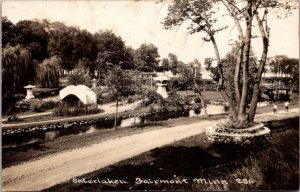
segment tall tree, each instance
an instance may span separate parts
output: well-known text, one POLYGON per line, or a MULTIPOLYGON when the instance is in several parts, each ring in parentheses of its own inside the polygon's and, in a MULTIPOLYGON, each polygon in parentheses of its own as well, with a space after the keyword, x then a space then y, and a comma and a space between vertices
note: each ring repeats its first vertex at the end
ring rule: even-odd
POLYGON ((109 92, 112 98, 116 99, 116 103, 115 122, 115 129, 117 129, 117 120, 118 114, 119 100, 123 97, 130 96, 128 95, 133 95, 135 92, 134 82, 133 77, 130 73, 123 70, 122 70, 120 66, 116 66, 112 64, 109 65, 110 69, 108 76, 104 79, 106 84, 109 88, 109 92))
POLYGON ((6 17, 2 17, 2 47, 5 47, 8 43, 12 46, 14 46, 16 42, 17 32, 16 26, 6 17))
POLYGON ((85 85, 89 87, 92 85, 92 81, 88 68, 85 63, 84 60, 80 60, 76 66, 73 70, 71 74, 68 74, 68 80, 69 84, 74 85, 85 85))
POLYGON ((49 55, 51 56, 55 56, 55 55, 61 58, 62 62, 62 67, 63 69, 68 71, 72 70, 77 62, 72 60, 73 59, 74 47, 72 34, 75 34, 71 32, 73 28, 66 26, 64 23, 60 22, 50 22, 46 20, 43 20, 42 22, 45 28, 49 35, 48 50, 49 55))
POLYGON ((147 44, 143 43, 135 52, 134 59, 136 63, 137 68, 139 71, 150 72, 154 71, 158 69, 158 65, 159 61, 158 59, 159 57, 158 48, 154 45, 150 43, 151 44, 147 44))
POLYGON ((161 67, 163 72, 168 71, 170 68, 169 62, 168 58, 163 58, 161 62, 161 67))
POLYGON ((40 23, 38 21, 22 20, 23 21, 19 21, 16 25, 17 35, 16 42, 25 46, 25 48, 29 50, 30 51, 32 55, 32 59, 38 60, 39 61, 43 61, 48 55, 47 49, 48 41, 48 34, 44 28, 44 26, 40 23))
POLYGON ((107 74, 108 70, 107 65, 108 63, 112 63, 114 65, 120 66, 124 69, 130 69, 134 67, 132 60, 131 52, 130 48, 127 48, 121 37, 117 36, 113 32, 109 30, 104 30, 106 31, 100 31, 94 34, 94 38, 96 42, 97 48, 98 49, 97 58, 95 64, 95 68, 98 70, 99 76, 103 77, 106 76, 102 74, 107 74))
POLYGON ((21 93, 25 93, 24 86, 28 84, 29 82, 34 80, 35 72, 35 68, 33 65, 31 53, 27 49, 20 45, 13 46, 8 45, 2 49, 2 97, 11 97, 15 94, 21 93))
POLYGON ((36 82, 38 86, 49 88, 55 88, 59 86, 59 74, 61 66, 61 60, 55 56, 52 57, 44 60, 41 64, 37 66, 37 71, 36 82))
POLYGON ((277 0, 246 0, 242 3, 235 0, 193 0, 189 1, 185 0, 173 0, 168 9, 168 14, 163 23, 166 29, 176 26, 181 25, 187 21, 189 25, 189 31, 191 34, 200 32, 204 34, 203 40, 211 42, 215 51, 218 71, 218 89, 228 103, 230 108, 233 122, 238 127, 245 125, 249 122, 253 122, 256 110, 258 96, 261 77, 266 61, 268 50, 270 29, 267 20, 269 9, 278 8, 282 8, 289 11, 292 7, 288 3, 277 0), (216 15, 217 9, 222 6, 226 10, 237 26, 239 37, 238 41, 239 47, 236 57, 234 80, 235 97, 238 105, 234 104, 233 100, 227 93, 224 84, 225 80, 223 73, 223 64, 220 57, 218 45, 215 37, 217 33, 227 28, 227 26, 217 27, 216 23, 219 19, 216 15), (249 91, 249 66, 250 58, 251 42, 253 35, 254 19, 259 27, 261 38, 262 36, 263 49, 257 72, 254 81, 252 98, 251 99, 249 113, 246 113, 246 108, 248 104, 247 99, 249 91), (240 88, 239 83, 241 79, 242 85, 240 88), (240 78, 240 70, 242 74, 240 78))
POLYGON ((179 63, 178 58, 175 54, 171 53, 169 53, 168 56, 169 60, 169 64, 170 70, 174 75, 177 75, 179 69, 178 68, 178 61, 179 63))

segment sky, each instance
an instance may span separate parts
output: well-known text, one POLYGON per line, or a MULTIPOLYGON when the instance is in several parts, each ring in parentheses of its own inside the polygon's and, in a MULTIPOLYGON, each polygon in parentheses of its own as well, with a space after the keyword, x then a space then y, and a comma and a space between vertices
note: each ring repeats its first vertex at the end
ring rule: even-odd
MULTIPOLYGON (((203 63, 205 58, 210 57, 215 58, 213 47, 211 43, 202 41, 201 34, 188 35, 185 25, 166 31, 161 23, 167 14, 168 2, 160 3, 156 3, 157 0, 149 1, 111 1, 113 0, 105 1, 50 1, 34 0, 36 1, 24 0, 15 1, 9 0, 2 1, 2 16, 5 16, 14 23, 16 23, 21 20, 30 19, 48 19, 51 21, 61 21, 68 25, 77 25, 82 29, 86 29, 92 33, 105 29, 109 29, 122 38, 126 45, 136 49, 143 43, 152 43, 157 46, 161 58, 167 57, 168 53, 175 53, 182 62, 190 62, 196 59, 203 63)), ((271 29, 269 56, 280 55, 285 55, 295 58, 299 58, 299 9, 293 11, 292 16, 284 19, 272 19, 276 16, 271 12, 269 19, 269 25, 271 29)), ((224 57, 230 49, 230 39, 236 39, 236 30, 231 19, 226 17, 222 17, 222 10, 220 10, 220 16, 219 25, 225 24, 230 25, 228 29, 217 34, 216 38, 220 51, 221 57, 224 57)), ((261 39, 255 38, 252 45, 257 56, 260 57, 262 48, 261 39)), ((254 33, 259 34, 257 29, 254 33)))

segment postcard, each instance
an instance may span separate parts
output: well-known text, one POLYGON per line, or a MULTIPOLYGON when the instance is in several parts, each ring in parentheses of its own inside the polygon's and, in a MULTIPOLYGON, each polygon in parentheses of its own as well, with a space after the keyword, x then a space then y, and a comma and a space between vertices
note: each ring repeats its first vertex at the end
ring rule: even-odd
POLYGON ((2 191, 137 191, 141 190, 170 191, 206 191, 299 190, 299 6, 296 0, 154 0, 148 1, 132 0, 116 1, 110 0, 62 1, 51 1, 3 0, 2 5, 2 79, 1 96, 2 116, 2 191))

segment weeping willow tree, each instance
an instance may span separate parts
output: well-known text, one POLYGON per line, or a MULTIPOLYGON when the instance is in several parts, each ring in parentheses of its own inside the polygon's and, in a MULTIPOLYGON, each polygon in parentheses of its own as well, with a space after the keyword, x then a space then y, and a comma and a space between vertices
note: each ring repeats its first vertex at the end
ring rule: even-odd
POLYGON ((29 83, 29 81, 34 81, 35 72, 32 60, 31 52, 20 45, 13 46, 7 45, 2 51, 2 97, 11 97, 16 94, 25 93, 25 89, 23 87, 29 83))
POLYGON ((38 86, 48 88, 54 88, 59 86, 59 79, 60 63, 61 63, 60 59, 54 56, 49 59, 45 59, 37 68, 36 82, 38 86))

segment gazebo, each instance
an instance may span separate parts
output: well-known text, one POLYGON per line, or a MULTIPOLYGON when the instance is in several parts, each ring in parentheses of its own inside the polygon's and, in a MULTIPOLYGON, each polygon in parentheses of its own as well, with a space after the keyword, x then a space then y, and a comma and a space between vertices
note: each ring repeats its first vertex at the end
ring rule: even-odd
POLYGON ((155 91, 163 97, 163 98, 167 98, 168 96, 168 94, 166 90, 167 82, 168 82, 170 78, 169 78, 165 76, 159 76, 152 79, 158 83, 156 83, 157 87, 157 90, 155 91))

